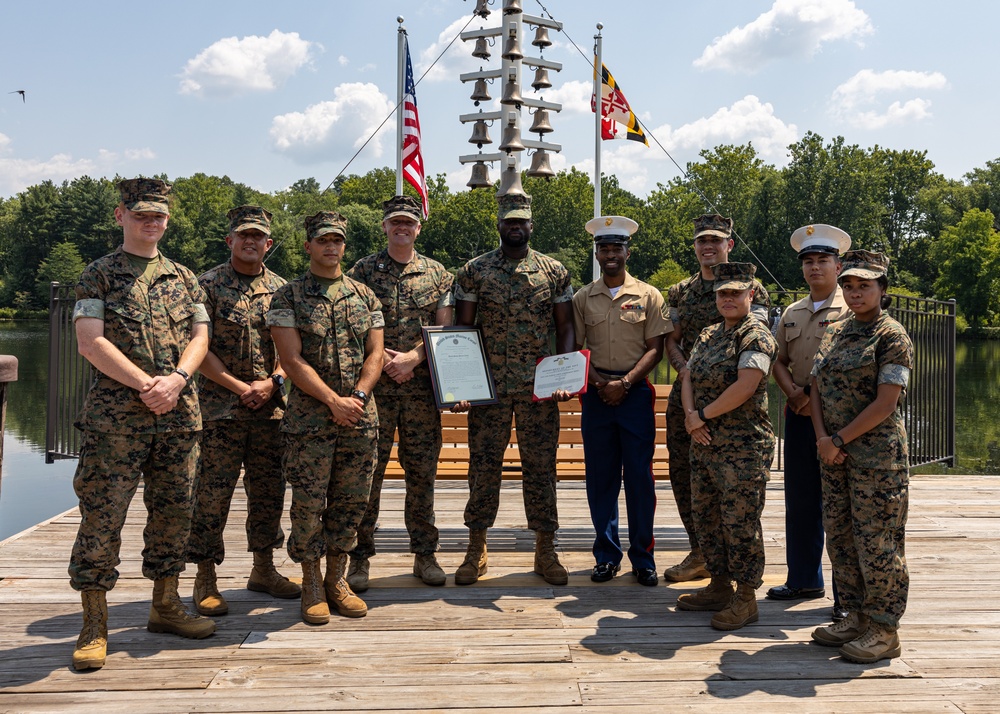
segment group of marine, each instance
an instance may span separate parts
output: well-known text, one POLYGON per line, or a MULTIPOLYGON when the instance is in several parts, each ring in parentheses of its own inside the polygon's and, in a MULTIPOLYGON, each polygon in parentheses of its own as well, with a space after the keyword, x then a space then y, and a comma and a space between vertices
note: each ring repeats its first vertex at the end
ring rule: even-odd
POLYGON ((198 277, 157 250, 169 221, 169 184, 141 177, 120 181, 121 202, 113 213, 125 236, 121 247, 87 266, 79 281, 73 318, 80 351, 97 374, 77 421, 83 437, 74 485, 82 518, 69 565, 70 583, 82 596, 84 624, 72 657, 76 670, 104 667, 107 649, 107 594, 117 583, 122 526, 141 477, 147 514, 141 572, 154 583, 147 629, 192 638, 208 637, 228 608, 215 574, 225 555, 223 534, 240 471, 247 494, 246 540, 254 561, 246 587, 279 598, 299 598, 303 621, 323 625, 332 615, 363 617, 384 477, 394 447, 405 476, 405 521, 415 576, 431 587, 447 583, 439 562, 433 491, 442 435, 421 328, 454 325, 479 327, 495 385, 495 403, 451 406, 468 413, 469 495, 464 517, 470 540, 453 582, 470 586, 488 571, 487 534, 498 513, 503 457, 516 418, 527 526, 535 532, 534 572, 553 586, 569 582, 557 553, 556 455, 560 426, 558 402, 577 397, 561 389, 550 399, 533 399, 534 366, 540 357, 589 348, 588 388, 581 396, 587 496, 595 532, 593 582, 610 581, 621 568, 618 501, 624 483, 631 573, 640 585, 657 585, 653 529, 656 494, 651 464, 655 446, 654 391, 647 377, 666 354, 677 375, 667 407, 670 482, 691 552, 663 575, 674 583, 709 578, 709 585, 678 597, 678 609, 714 612, 712 627, 733 631, 759 619, 755 591, 763 583, 764 547, 760 520, 775 440, 767 409, 766 383, 771 372, 787 398, 785 448, 787 580, 766 594, 776 600, 825 597, 821 559, 825 540, 834 578, 833 625, 816 628, 812 638, 852 661, 869 662, 899 656, 898 621, 905 608, 908 583, 904 547, 908 479, 906 436, 899 407, 912 365, 912 347, 904 329, 887 314, 888 261, 882 254, 853 250, 846 232, 824 224, 804 226, 790 236, 810 292, 769 325, 770 300, 752 264, 727 261, 734 244, 732 220, 715 214, 695 218, 693 247, 701 270, 663 293, 628 274, 629 242, 639 225, 624 216, 605 216, 587 222, 602 275, 574 294, 567 268, 529 246, 533 227, 530 196, 518 193, 498 197, 499 248, 467 262, 455 275, 414 249, 424 213, 416 200, 398 195, 383 203, 387 248, 343 269, 348 220, 327 210, 304 219, 309 271, 288 282, 263 264, 271 245, 271 214, 257 205, 229 210, 229 260, 198 277), (287 553, 302 568, 301 586, 277 571, 273 554, 286 540, 281 524, 286 484, 292 488, 287 553), (197 565, 191 609, 178 596, 178 579, 187 562, 197 565))

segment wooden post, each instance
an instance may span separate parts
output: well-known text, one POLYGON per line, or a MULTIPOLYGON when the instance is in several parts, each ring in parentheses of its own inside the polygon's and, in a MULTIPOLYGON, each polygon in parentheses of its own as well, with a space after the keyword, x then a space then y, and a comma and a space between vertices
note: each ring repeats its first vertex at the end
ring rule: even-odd
POLYGON ((8 383, 17 381, 18 361, 16 357, 9 355, 0 355, 0 486, 2 484, 3 439, 5 429, 7 398, 7 387, 8 383))

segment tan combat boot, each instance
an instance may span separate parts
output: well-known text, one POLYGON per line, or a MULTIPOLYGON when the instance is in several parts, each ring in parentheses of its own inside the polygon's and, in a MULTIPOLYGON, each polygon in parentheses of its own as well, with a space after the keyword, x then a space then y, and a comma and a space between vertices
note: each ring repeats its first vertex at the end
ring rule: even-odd
POLYGON ((366 592, 369 588, 370 570, 370 562, 368 558, 358 558, 350 557, 349 566, 346 580, 351 589, 356 593, 366 592))
POLYGON ((327 553, 327 569, 324 584, 327 601, 343 616, 355 618, 364 617, 367 613, 367 604, 354 593, 345 578, 348 561, 348 554, 330 548, 327 553))
POLYGON ((542 576, 547 583, 554 585, 565 585, 568 581, 568 572, 561 564, 555 551, 554 542, 555 532, 536 531, 534 566, 534 573, 542 576))
POLYGON ((228 604, 219 591, 217 585, 214 560, 205 560, 197 563, 197 572, 194 584, 193 595, 193 602, 198 613, 207 616, 216 616, 228 614, 228 604))
POLYGON ((486 539, 487 531, 483 530, 470 530, 467 552, 463 562, 457 570, 455 576, 455 583, 459 585, 473 584, 488 571, 487 548, 487 543, 486 539))
POLYGON ((105 666, 107 646, 107 611, 106 592, 102 590, 81 591, 83 610, 83 626, 73 653, 73 665, 76 670, 82 670, 101 667, 105 666))
POLYGON ((675 582, 684 582, 711 577, 709 571, 707 570, 706 563, 700 548, 694 548, 680 563, 665 569, 663 576, 665 580, 675 582))
POLYGON ((323 577, 319 560, 305 561, 301 563, 303 578, 302 582, 300 607, 303 620, 309 624, 327 624, 330 619, 330 613, 323 585, 323 577))
POLYGON ((839 651, 842 657, 853 662, 862 663, 873 663, 881 660, 899 657, 901 653, 901 645, 896 630, 875 621, 871 621, 868 626, 867 631, 860 637, 842 646, 839 651))
POLYGON ((214 621, 196 614, 192 614, 186 610, 177 592, 178 576, 174 575, 163 579, 155 580, 147 628, 150 632, 175 634, 185 638, 200 639, 207 637, 215 632, 216 628, 214 621))
POLYGON ((690 611, 721 611, 728 605, 735 592, 732 582, 727 578, 713 577, 709 585, 694 592, 681 594, 676 601, 678 609, 690 611))
POLYGON ((825 646, 840 647, 864 635, 869 625, 869 620, 866 615, 856 612, 849 612, 846 618, 829 626, 816 628, 812 634, 812 639, 819 644, 825 646))
POLYGON ((272 550, 260 552, 253 552, 253 558, 254 564, 246 585, 247 589, 258 592, 263 592, 277 598, 292 599, 300 596, 301 592, 300 586, 279 573, 274 566, 272 550))
POLYGON ((712 618, 711 624, 713 628, 726 631, 739 629, 748 624, 758 621, 758 608, 756 600, 756 589, 749 584, 739 583, 736 591, 726 608, 719 612, 712 618))
POLYGON ((424 555, 416 554, 414 559, 413 574, 421 579, 424 584, 435 586, 440 586, 446 584, 446 576, 443 570, 438 563, 434 553, 424 555))

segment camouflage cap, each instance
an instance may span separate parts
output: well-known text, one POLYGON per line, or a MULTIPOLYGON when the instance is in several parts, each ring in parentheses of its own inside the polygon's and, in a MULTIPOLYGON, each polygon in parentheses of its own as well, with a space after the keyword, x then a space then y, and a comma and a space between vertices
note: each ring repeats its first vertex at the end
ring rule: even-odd
POLYGON ((531 205, 532 197, 527 195, 516 193, 509 193, 498 197, 498 220, 513 219, 532 219, 531 205))
POLYGON ((705 214, 694 219, 694 238, 696 239, 702 235, 713 235, 725 238, 731 238, 733 223, 733 219, 716 214, 705 214))
POLYGON ((384 215, 382 220, 388 220, 396 216, 404 216, 416 221, 420 222, 422 218, 422 205, 412 197, 402 195, 398 195, 382 203, 384 215))
POLYGON ((714 290, 746 290, 752 287, 757 266, 751 263, 734 263, 728 262, 714 265, 712 269, 715 279, 714 290))
POLYGON ((320 212, 305 219, 305 226, 308 240, 312 240, 321 236, 331 233, 338 233, 346 239, 347 235, 347 218, 341 214, 333 211, 320 211, 320 212))
POLYGON ((129 211, 169 214, 168 197, 172 187, 161 179, 141 178, 125 179, 118 183, 122 203, 129 211))
POLYGON ((886 254, 864 250, 852 250, 846 252, 842 258, 843 269, 837 281, 841 283, 846 276, 856 276, 863 279, 875 279, 886 276, 890 260, 886 254))
POLYGON ((257 229, 270 237, 271 232, 270 227, 272 217, 271 213, 259 206, 245 205, 230 210, 227 214, 230 224, 230 233, 236 233, 244 230, 257 229))

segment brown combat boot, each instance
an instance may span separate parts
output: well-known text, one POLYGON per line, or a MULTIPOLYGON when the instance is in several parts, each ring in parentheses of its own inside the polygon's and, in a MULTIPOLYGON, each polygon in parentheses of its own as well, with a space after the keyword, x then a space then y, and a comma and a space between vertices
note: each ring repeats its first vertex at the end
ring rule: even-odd
POLYGON ((414 559, 413 574, 421 579, 423 583, 434 586, 440 586, 446 584, 446 576, 443 570, 438 563, 433 552, 425 555, 416 554, 414 559))
POLYGON ((700 548, 695 548, 683 559, 681 563, 674 565, 665 569, 663 576, 665 580, 675 582, 684 582, 711 577, 709 571, 707 570, 706 563, 700 548))
POLYGON ((758 621, 758 608, 756 600, 756 589, 749 584, 739 583, 736 591, 726 608, 719 612, 712 618, 711 623, 713 628, 726 631, 739 629, 748 624, 758 621))
POLYGON ((76 670, 82 670, 101 667, 105 666, 107 646, 107 611, 106 592, 102 590, 88 590, 81 592, 83 609, 83 626, 73 653, 73 665, 76 670))
POLYGON ((367 604, 354 593, 345 578, 348 561, 348 554, 330 548, 327 553, 327 569, 324 584, 327 601, 343 616, 355 618, 364 617, 367 613, 367 604))
POLYGON ((536 531, 534 566, 534 573, 542 576, 547 583, 554 585, 565 585, 568 581, 568 571, 560 564, 554 545, 555 532, 536 531))
POLYGON ((825 646, 840 647, 864 635, 869 625, 869 620, 866 615, 856 612, 849 612, 846 618, 831 625, 817 628, 812 632, 812 639, 819 644, 825 646))
POLYGON ((350 557, 349 566, 346 578, 347 583, 355 593, 365 592, 369 589, 370 569, 370 560, 367 558, 360 558, 350 557))
POLYGON ((206 617, 191 613, 186 610, 177 592, 178 576, 174 575, 154 581, 152 600, 147 627, 150 632, 175 634, 185 638, 200 639, 207 637, 215 632, 216 628, 215 622, 206 617))
POLYGON ((254 564, 246 585, 247 589, 258 592, 263 592, 277 598, 292 599, 301 596, 301 587, 297 584, 292 582, 276 570, 273 560, 273 551, 253 552, 253 558, 254 564))
POLYGON ((303 620, 309 624, 327 624, 330 619, 330 613, 323 585, 323 579, 319 559, 311 561, 305 561, 301 563, 303 578, 302 582, 300 607, 303 620))
POLYGON ((870 621, 866 632, 860 637, 843 645, 839 651, 842 657, 853 662, 862 663, 873 663, 881 660, 899 657, 901 653, 901 645, 896 630, 875 621, 870 621))
POLYGON ((709 585, 694 592, 681 594, 676 601, 678 609, 690 611, 721 611, 728 605, 735 592, 732 582, 727 578, 713 577, 709 585))
POLYGON ((488 571, 487 548, 487 543, 486 539, 487 530, 469 530, 469 542, 465 559, 455 573, 455 583, 459 585, 473 584, 488 571))
POLYGON ((195 608, 199 614, 207 616, 220 616, 228 613, 228 604, 218 590, 214 560, 205 560, 197 563, 197 572, 194 584, 193 597, 195 608))

